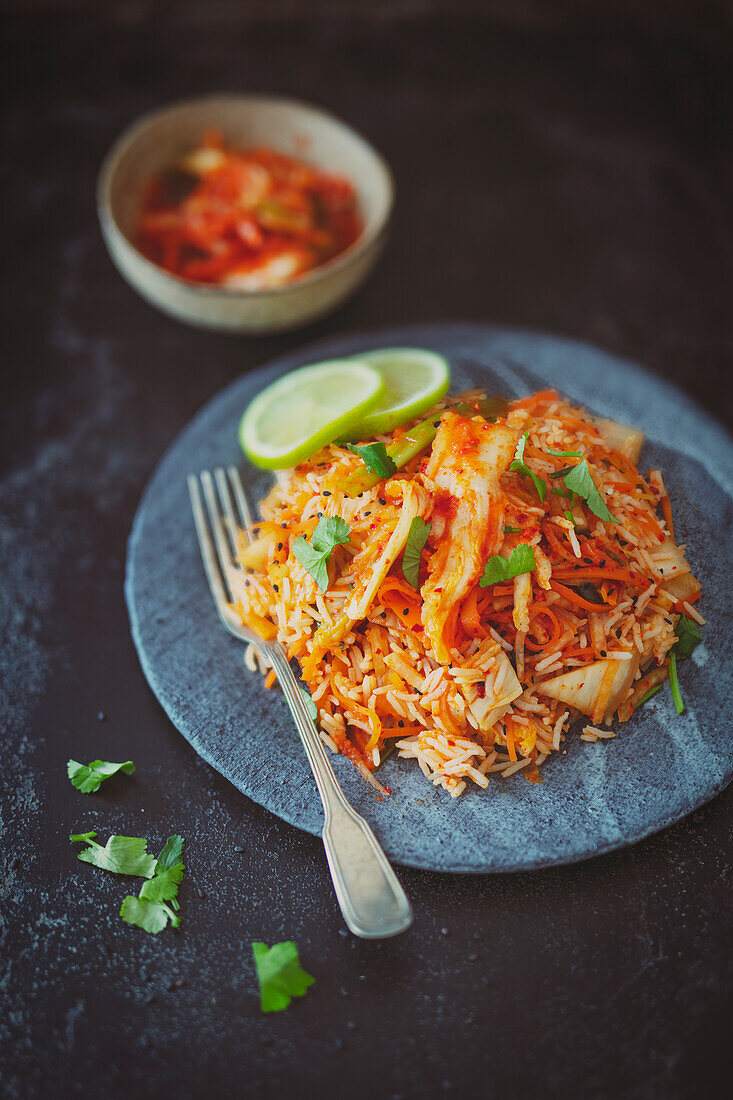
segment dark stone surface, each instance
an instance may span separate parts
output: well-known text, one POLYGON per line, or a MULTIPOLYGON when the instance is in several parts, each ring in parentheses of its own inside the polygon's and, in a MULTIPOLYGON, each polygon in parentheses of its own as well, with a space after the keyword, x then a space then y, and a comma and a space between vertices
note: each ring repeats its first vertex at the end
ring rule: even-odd
POLYGON ((171 725, 145 684, 131 643, 122 591, 125 542, 139 494, 159 456, 199 405, 241 372, 317 336, 391 323, 461 317, 558 331, 607 346, 671 378, 729 424, 731 417, 731 28, 713 5, 554 4, 551 17, 537 4, 458 7, 453 17, 428 4, 347 17, 336 4, 318 19, 248 5, 234 21, 225 6, 130 2, 72 12, 37 4, 3 14, 4 166, 6 237, 2 427, 2 831, 0 989, 3 1090, 10 1096, 248 1095, 694 1097, 724 1095, 730 1031, 730 791, 669 830, 631 849, 568 868, 505 877, 453 878, 413 871, 402 873, 416 910, 416 926, 401 939, 372 945, 343 935, 319 844, 250 803, 199 759, 171 725), (396 169, 399 197, 393 241, 373 280, 351 304, 303 334, 250 342, 189 331, 155 314, 120 281, 104 254, 95 222, 93 190, 97 165, 118 130, 140 111, 178 96, 219 88, 276 89, 315 100, 347 117, 382 148, 396 169), (154 938, 122 924, 116 912, 128 883, 76 862, 67 833, 92 827, 161 841, 175 829, 189 838, 183 928, 154 938), (249 944, 293 937, 317 983, 304 1000, 276 1018, 258 1014, 249 944), (139 771, 86 798, 63 775, 67 756, 135 760, 139 771))

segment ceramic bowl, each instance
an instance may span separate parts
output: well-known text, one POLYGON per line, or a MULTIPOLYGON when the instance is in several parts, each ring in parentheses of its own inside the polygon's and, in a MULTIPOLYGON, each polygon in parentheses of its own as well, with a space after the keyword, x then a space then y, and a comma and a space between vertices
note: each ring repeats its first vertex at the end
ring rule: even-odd
POLYGON ((147 115, 127 129, 109 152, 99 174, 97 198, 101 228, 110 256, 126 281, 149 302, 172 317, 197 326, 256 334, 269 333, 295 328, 328 313, 358 289, 376 262, 385 243, 394 196, 394 185, 389 167, 377 151, 351 127, 320 108, 293 99, 244 94, 212 96, 179 103, 147 115), (348 178, 355 187, 365 228, 356 242, 343 253, 283 287, 251 291, 189 281, 169 273, 147 259, 134 245, 134 230, 146 181, 196 144, 206 130, 220 129, 227 143, 240 148, 262 144, 348 178))

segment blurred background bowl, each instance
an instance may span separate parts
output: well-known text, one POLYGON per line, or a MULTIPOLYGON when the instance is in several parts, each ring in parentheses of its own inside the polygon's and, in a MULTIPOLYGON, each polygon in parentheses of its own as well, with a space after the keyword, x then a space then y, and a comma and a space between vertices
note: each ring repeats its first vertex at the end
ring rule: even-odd
POLYGON ((294 99, 243 94, 211 96, 182 102, 147 115, 126 129, 107 155, 99 175, 97 197, 99 219, 109 254, 125 280, 150 303, 174 318, 197 326, 256 334, 271 333, 297 327, 326 314, 355 292, 373 268, 385 243, 394 197, 392 173, 382 156, 352 128, 324 110, 294 99), (308 161, 320 169, 346 177, 354 186, 364 227, 359 239, 343 253, 283 286, 260 290, 247 290, 185 280, 152 263, 134 245, 135 229, 145 186, 149 179, 196 146, 208 130, 220 130, 226 143, 237 149, 261 144, 282 153, 308 161))

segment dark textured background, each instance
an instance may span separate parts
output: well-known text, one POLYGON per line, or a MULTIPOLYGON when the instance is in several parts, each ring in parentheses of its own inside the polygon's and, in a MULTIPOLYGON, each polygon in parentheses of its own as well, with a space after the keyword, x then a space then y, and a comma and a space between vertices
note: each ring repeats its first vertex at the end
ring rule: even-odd
POLYGON ((139 494, 157 458, 197 407, 237 374, 307 339, 357 328, 427 319, 462 318, 547 328, 605 345, 670 377, 715 414, 731 422, 731 27, 722 4, 543 3, 323 3, 316 17, 304 3, 189 3, 45 4, 2 4, 4 289, 3 309, 0 655, 3 664, 0 879, 0 1070, 8 1096, 309 1096, 690 1097, 723 1095, 731 1027, 730 862, 733 798, 729 792, 682 823, 635 848, 566 869, 481 880, 402 872, 417 913, 414 929, 398 940, 368 945, 344 934, 319 845, 248 802, 198 759, 165 718, 142 678, 130 640, 122 593, 125 541, 139 494), (349 306, 302 334, 252 341, 189 331, 149 310, 119 279, 102 250, 92 193, 99 160, 119 130, 139 112, 176 97, 216 89, 276 90, 312 99, 348 118, 382 149, 396 170, 399 198, 392 243, 374 279, 349 306), (116 916, 127 882, 76 862, 67 832, 90 828, 149 837, 154 848, 176 829, 189 839, 182 930, 149 937, 116 916), (317 983, 304 1000, 276 1018, 259 1015, 249 944, 293 937, 317 983), (134 759, 139 770, 89 798, 74 791, 63 774, 67 756, 134 759))

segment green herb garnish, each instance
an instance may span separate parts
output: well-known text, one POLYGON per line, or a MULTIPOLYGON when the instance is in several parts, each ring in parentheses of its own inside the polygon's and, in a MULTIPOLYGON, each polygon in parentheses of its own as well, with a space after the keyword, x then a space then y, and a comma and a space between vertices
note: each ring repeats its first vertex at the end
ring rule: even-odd
POLYGON ((510 525, 504 525, 502 530, 506 533, 521 533, 522 529, 523 528, 510 525))
POLYGON ((557 457, 581 457, 581 452, 577 451, 569 451, 555 450, 550 447, 546 448, 546 452, 551 455, 557 457))
POLYGON ((348 449, 353 453, 359 455, 370 473, 377 475, 380 479, 391 477, 396 471, 397 467, 395 461, 387 452, 386 445, 382 442, 361 446, 349 445, 348 449))
POLYGON ((681 615, 676 630, 678 640, 670 650, 669 667, 669 679, 675 706, 678 714, 682 714, 685 709, 682 697, 677 670, 677 659, 685 659, 689 657, 697 646, 702 640, 697 624, 686 616, 681 615))
POLYGON ((512 550, 510 557, 507 559, 501 555, 496 555, 489 558, 485 566, 483 575, 479 582, 479 586, 486 587, 507 580, 536 569, 536 561, 532 547, 526 544, 521 544, 512 550))
POLYGON ((79 860, 119 874, 135 875, 150 879, 155 872, 156 864, 155 856, 147 852, 147 839, 119 836, 111 836, 104 847, 94 840, 96 832, 69 835, 72 842, 84 842, 89 846, 77 854, 79 860))
POLYGON ((121 771, 127 774, 131 774, 136 770, 132 761, 127 761, 123 763, 115 763, 99 760, 92 761, 87 766, 70 759, 67 763, 67 774, 74 787, 84 793, 92 793, 98 790, 102 782, 121 771))
POLYGON ((697 646, 702 640, 698 625, 695 621, 682 614, 675 630, 678 640, 672 648, 672 652, 680 659, 685 659, 689 657, 697 646))
POLYGON ((298 538, 293 543, 293 555, 313 578, 321 591, 325 592, 328 587, 328 574, 327 565, 332 549, 338 545, 344 545, 350 542, 350 529, 347 523, 339 517, 321 517, 313 533, 310 545, 303 536, 298 538))
POLYGON ((301 997, 316 980, 300 967, 296 943, 289 941, 275 944, 271 949, 261 942, 252 943, 253 956, 260 988, 261 1009, 263 1013, 281 1011, 288 1007, 293 996, 301 997))
POLYGON ((160 932, 170 923, 174 928, 180 925, 178 913, 180 906, 177 900, 178 889, 183 877, 185 866, 182 860, 184 840, 179 834, 173 834, 167 841, 156 862, 154 876, 144 883, 138 896, 129 895, 123 899, 120 914, 124 921, 153 934, 160 932))
POLYGON ((584 500, 590 509, 597 517, 606 522, 618 522, 612 515, 596 486, 591 475, 587 460, 583 459, 565 475, 565 487, 574 492, 584 500))
POLYGON ((547 490, 547 486, 545 482, 531 471, 526 465, 524 461, 524 452, 529 433, 527 430, 524 434, 517 445, 514 458, 509 469, 531 479, 539 496, 541 502, 544 502, 547 490))
POLYGON ((419 589, 419 572, 423 551, 432 525, 419 517, 414 517, 409 529, 403 555, 402 570, 403 575, 409 584, 415 589, 419 589))
POLYGON ((571 510, 566 510, 565 514, 565 518, 569 520, 573 525, 574 527, 577 526, 573 514, 571 510))

